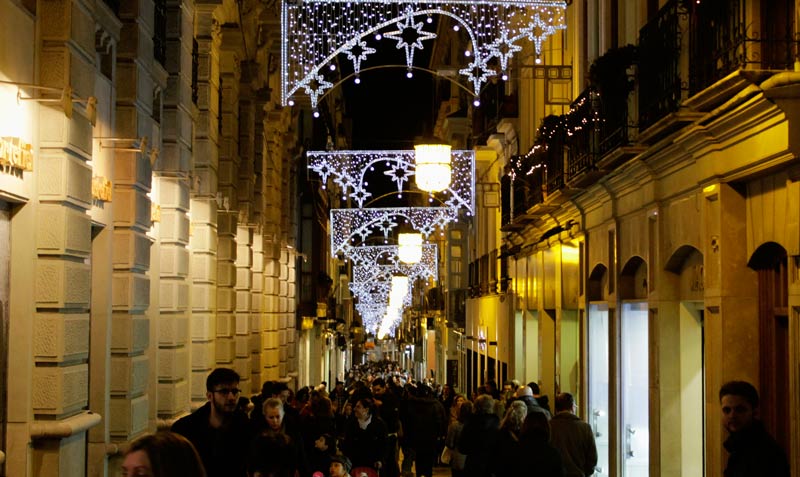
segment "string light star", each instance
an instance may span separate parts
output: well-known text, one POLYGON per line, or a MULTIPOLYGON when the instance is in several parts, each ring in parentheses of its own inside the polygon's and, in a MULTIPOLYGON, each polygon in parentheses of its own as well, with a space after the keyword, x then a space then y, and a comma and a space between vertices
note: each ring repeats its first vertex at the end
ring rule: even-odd
POLYGON ((398 192, 402 192, 403 188, 403 184, 408 181, 410 176, 415 174, 414 172, 409 170, 405 167, 398 163, 394 164, 396 165, 391 166, 391 169, 387 171, 384 171, 384 174, 390 177, 392 181, 397 184, 398 192))
POLYGON ((514 43, 514 39, 509 39, 509 30, 503 29, 499 37, 492 43, 487 48, 490 56, 498 58, 500 62, 500 71, 504 72, 507 71, 509 61, 514 54, 522 50, 522 47, 514 43))
POLYGON ((347 59, 353 62, 354 68, 354 73, 358 75, 361 68, 361 62, 367 59, 367 56, 377 52, 376 48, 368 47, 366 41, 359 39, 351 42, 350 48, 346 51, 347 59))
POLYGON ((435 34, 421 28, 422 23, 434 16, 449 17, 469 40, 471 51, 482 56, 489 56, 489 47, 504 30, 512 43, 524 37, 534 42, 537 55, 541 54, 542 42, 555 32, 566 27, 565 13, 568 3, 564 0, 439 0, 425 3, 415 0, 305 0, 281 2, 280 42, 281 66, 281 103, 286 106, 297 95, 305 91, 319 92, 312 97, 312 103, 316 104, 328 89, 314 86, 319 72, 325 70, 336 61, 337 56, 344 55, 353 63, 357 74, 364 60, 375 48, 363 47, 369 39, 383 34, 385 29, 397 26, 397 30, 384 34, 397 41, 397 48, 406 49, 408 67, 412 67, 415 50, 422 50, 423 40, 436 38, 435 34), (420 18, 422 22, 415 22, 413 18, 420 18))
POLYGON ((313 81, 310 83, 305 85, 304 89, 306 93, 310 98, 312 108, 316 108, 320 97, 325 93, 325 91, 333 87, 332 83, 327 81, 321 73, 317 72, 313 77, 313 81))
POLYGON ((481 85, 489 80, 488 78, 497 74, 495 71, 487 67, 488 57, 476 54, 474 59, 467 68, 459 70, 459 73, 466 76, 467 78, 473 85, 475 95, 477 98, 480 94, 481 85))
POLYGON ((438 36, 434 33, 423 30, 424 22, 414 23, 414 10, 409 6, 405 12, 405 23, 397 22, 398 30, 387 33, 383 36, 397 40, 396 49, 404 48, 405 50, 407 65, 410 69, 413 65, 414 49, 424 49, 422 42, 424 40, 434 39, 438 36))

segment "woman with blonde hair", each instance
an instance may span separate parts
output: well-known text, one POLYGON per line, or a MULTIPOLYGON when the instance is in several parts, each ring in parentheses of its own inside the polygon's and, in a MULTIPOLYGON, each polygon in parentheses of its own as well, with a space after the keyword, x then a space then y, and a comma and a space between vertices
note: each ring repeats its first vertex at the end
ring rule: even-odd
POLYGON ((297 471, 302 475, 308 475, 306 464, 307 460, 302 439, 299 435, 287 431, 284 421, 284 411, 283 402, 277 398, 270 398, 263 403, 263 413, 267 423, 266 428, 254 438, 250 446, 248 465, 248 472, 251 477, 294 477, 297 471))

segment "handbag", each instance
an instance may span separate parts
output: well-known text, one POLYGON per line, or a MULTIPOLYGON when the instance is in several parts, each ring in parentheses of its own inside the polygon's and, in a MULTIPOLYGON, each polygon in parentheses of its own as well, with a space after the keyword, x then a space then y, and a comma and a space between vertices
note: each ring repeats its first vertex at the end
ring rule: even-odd
POLYGON ((443 464, 449 464, 451 461, 452 455, 452 451, 449 447, 445 446, 440 456, 440 462, 443 464))

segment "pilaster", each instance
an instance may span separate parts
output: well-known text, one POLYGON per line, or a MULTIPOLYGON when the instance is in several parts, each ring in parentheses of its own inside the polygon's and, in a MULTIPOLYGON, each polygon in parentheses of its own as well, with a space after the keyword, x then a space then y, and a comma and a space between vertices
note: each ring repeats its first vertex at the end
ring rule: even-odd
MULTIPOLYGON (((72 469, 65 465, 69 459, 83 463, 87 428, 81 429, 64 438, 37 434, 31 430, 45 421, 59 424, 84 413, 89 397, 89 315, 91 307, 91 272, 88 260, 91 253, 91 173, 92 131, 82 106, 69 118, 57 103, 43 103, 31 109, 38 131, 39 147, 31 183, 32 201, 20 208, 11 221, 11 275, 8 355, 7 384, 20 392, 9 393, 7 402, 6 475, 26 475, 37 462, 53 463, 41 475, 82 475, 83 467, 72 469)), ((38 64, 20 71, 38 72, 38 80, 27 76, 7 78, 16 81, 28 81, 56 88, 71 87, 85 98, 94 93, 94 38, 75 31, 76 27, 89 26, 94 31, 92 14, 79 2, 65 0, 53 2, 53 11, 43 12, 36 18, 40 41, 35 46, 14 48, 14 55, 21 59, 30 47, 29 61, 39 60, 38 64)), ((33 26, 30 22, 10 31, 20 37, 11 41, 34 42, 33 26)), ((17 72, 11 56, 6 55, 7 64, 2 65, 11 74, 17 72)), ((23 91, 23 96, 39 97, 39 91, 23 91)), ((16 18, 11 11, 3 11, 11 18, 16 18)))
POLYGON ((213 15, 217 5, 201 4, 196 6, 195 39, 197 43, 197 110, 193 148, 193 153, 190 248, 191 252, 192 302, 192 314, 190 322, 191 338, 191 376, 190 391, 192 401, 199 404, 206 401, 205 379, 207 374, 215 367, 216 359, 215 341, 217 322, 217 255, 218 243, 217 228, 218 222, 216 198, 218 189, 219 143, 219 47, 221 42, 219 23, 213 15))
POLYGON ((705 338, 706 396, 706 461, 711 468, 724 468, 725 456, 722 449, 724 437, 718 414, 710 411, 719 409, 718 390, 724 382, 735 379, 759 383, 758 360, 752 356, 758 356, 759 342, 758 335, 757 276, 755 271, 747 267, 746 241, 740 238, 745 237, 746 217, 745 198, 726 183, 718 183, 705 187, 704 192, 705 199, 703 210, 705 222, 703 245, 706 314, 704 321, 705 338))

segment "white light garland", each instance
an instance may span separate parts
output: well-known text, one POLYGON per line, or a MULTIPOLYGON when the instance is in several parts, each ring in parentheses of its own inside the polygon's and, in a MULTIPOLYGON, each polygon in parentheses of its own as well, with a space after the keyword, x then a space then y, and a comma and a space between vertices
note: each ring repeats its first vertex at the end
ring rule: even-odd
POLYGON ((459 30, 464 29, 471 45, 472 63, 461 71, 472 84, 475 97, 479 96, 481 85, 497 72, 487 66, 492 57, 500 59, 500 69, 505 72, 510 56, 521 48, 517 43, 523 39, 533 41, 537 58, 541 55, 543 41, 565 26, 566 1, 544 0, 493 1, 487 0, 320 0, 281 1, 281 52, 282 66, 281 96, 283 105, 287 105, 292 97, 303 91, 310 96, 312 108, 316 108, 318 101, 333 85, 319 78, 320 72, 340 54, 345 54, 353 64, 357 76, 367 56, 377 51, 367 42, 395 41, 395 48, 405 48, 407 68, 413 67, 414 51, 423 49, 423 41, 437 38, 435 33, 423 30, 426 23, 415 19, 438 15, 451 18, 459 30), (409 29, 415 30, 414 41, 404 35, 409 29))
POLYGON ((368 237, 380 231, 387 240, 391 231, 398 225, 398 221, 405 221, 415 230, 419 231, 424 237, 428 237, 437 229, 443 229, 448 224, 458 219, 458 214, 456 209, 449 207, 402 207, 398 208, 350 209, 331 209, 330 214, 331 232, 331 252, 333 256, 341 252, 349 256, 352 248, 364 243, 368 237))
MULTIPOLYGON (((329 179, 340 186, 344 195, 353 198, 359 207, 363 207, 367 199, 373 195, 366 190, 366 176, 374 172, 382 173, 390 178, 397 186, 400 195, 416 171, 415 150, 344 151, 311 151, 307 153, 308 167, 320 176, 324 188, 329 179)), ((471 216, 474 212, 474 180, 475 152, 468 150, 453 150, 451 154, 451 179, 449 187, 440 193, 432 194, 435 198, 449 207, 464 210, 471 216)))

